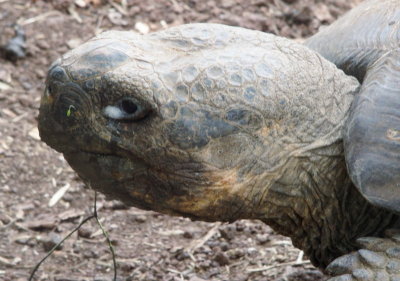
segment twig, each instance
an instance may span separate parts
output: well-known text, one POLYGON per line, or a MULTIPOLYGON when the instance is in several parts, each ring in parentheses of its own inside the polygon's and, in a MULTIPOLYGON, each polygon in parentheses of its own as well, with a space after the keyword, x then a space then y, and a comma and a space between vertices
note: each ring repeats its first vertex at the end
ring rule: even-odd
POLYGON ((8 259, 0 256, 0 264, 3 264, 9 266, 13 266, 14 264, 8 259))
POLYGON ((95 190, 94 207, 93 213, 92 215, 87 217, 75 228, 65 237, 46 254, 44 258, 42 258, 32 271, 28 280, 28 281, 32 281, 34 276, 34 275, 39 268, 42 263, 55 251, 58 247, 74 233, 84 224, 88 221, 94 218, 95 218, 103 233, 109 245, 112 255, 113 262, 114 268, 114 274, 113 281, 116 281, 117 275, 117 271, 115 253, 110 239, 107 233, 101 223, 98 217, 97 208, 97 193, 95 190))
POLYGON ((70 187, 70 185, 71 184, 67 183, 56 192, 54 194, 51 198, 48 204, 49 207, 52 207, 63 197, 70 187))
POLYGON ((304 253, 303 251, 300 251, 296 260, 297 263, 299 263, 303 261, 304 253))
POLYGON ((28 280, 30 281, 33 280, 34 275, 40 266, 56 249, 67 239, 74 233, 85 223, 91 219, 95 218, 95 215, 92 215, 86 218, 74 229, 65 237, 56 245, 47 253, 45 257, 40 260, 39 262, 34 268, 28 280))
POLYGON ((298 265, 310 264, 311 262, 307 260, 307 261, 298 262, 296 261, 289 262, 278 264, 267 266, 259 268, 247 269, 247 272, 253 273, 254 272, 266 271, 274 268, 287 266, 298 265))
POLYGON ((186 252, 191 253, 196 249, 200 247, 210 239, 218 230, 221 224, 221 222, 216 222, 213 227, 208 231, 206 235, 201 238, 195 240, 186 248, 186 252))
POLYGON ((76 10, 74 5, 70 5, 67 10, 70 14, 78 23, 82 23, 83 22, 81 17, 79 15, 77 11, 76 10))
POLYGON ((179 271, 169 268, 167 268, 167 271, 175 274, 179 275, 181 280, 183 281, 184 280, 183 273, 179 271))
POLYGON ((114 275, 113 280, 116 281, 117 275, 117 268, 115 254, 114 249, 110 240, 108 234, 104 228, 98 217, 97 212, 96 204, 97 200, 97 192, 95 192, 95 196, 94 211, 94 216, 98 224, 102 231, 104 236, 105 236, 109 246, 110 250, 112 254, 113 263, 114 271, 114 275))
POLYGON ((107 2, 112 6, 120 13, 125 16, 128 16, 129 15, 126 9, 126 7, 121 6, 123 5, 118 5, 118 4, 110 0, 107 2))
POLYGON ((60 12, 56 11, 49 11, 51 12, 44 13, 35 17, 27 19, 22 19, 17 22, 19 26, 20 25, 23 26, 25 25, 32 24, 32 23, 46 19, 46 18, 54 15, 60 15, 60 12))

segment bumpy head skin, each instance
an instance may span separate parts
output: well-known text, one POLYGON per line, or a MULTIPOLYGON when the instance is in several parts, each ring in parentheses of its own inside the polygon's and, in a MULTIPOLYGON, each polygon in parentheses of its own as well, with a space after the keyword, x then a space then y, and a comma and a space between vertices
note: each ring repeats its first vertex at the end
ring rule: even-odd
POLYGON ((348 74, 356 76, 362 83, 362 88, 353 103, 350 116, 347 121, 344 133, 345 153, 348 170, 352 180, 364 197, 375 205, 400 214, 400 124, 399 120, 400 90, 400 0, 367 0, 330 26, 306 41, 306 45, 315 50, 342 69, 348 74))
MULTIPOLYGON (((307 157, 315 150, 335 144, 340 138, 340 130, 358 84, 354 79, 349 78, 303 46, 263 33, 218 25, 194 24, 144 36, 128 32, 107 32, 66 54, 50 68, 47 80, 47 86, 40 109, 39 128, 42 139, 51 146, 62 153, 73 168, 93 188, 137 207, 206 220, 231 220, 257 217, 272 185, 279 181, 291 182, 298 174, 298 163, 302 157, 307 157)), ((289 184, 287 192, 295 192, 289 184)))

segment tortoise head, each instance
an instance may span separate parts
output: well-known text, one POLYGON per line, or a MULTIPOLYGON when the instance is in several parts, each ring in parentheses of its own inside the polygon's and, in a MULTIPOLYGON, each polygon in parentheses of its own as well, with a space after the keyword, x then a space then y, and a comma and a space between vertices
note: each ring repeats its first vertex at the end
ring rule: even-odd
MULTIPOLYGON (((302 46, 290 47, 293 43, 265 34, 217 25, 196 24, 144 36, 128 32, 107 32, 69 52, 50 67, 40 109, 39 129, 42 140, 65 156, 66 160, 85 182, 93 188, 136 207, 206 220, 231 220, 254 217, 256 207, 262 203, 269 187, 284 176, 294 177, 285 173, 292 162, 287 160, 301 145, 294 136, 301 131, 303 142, 312 142, 316 137, 309 122, 317 122, 318 110, 313 111, 306 104, 324 100, 324 96, 304 98, 301 94, 290 100, 290 92, 311 92, 318 95, 329 91, 316 82, 321 79, 310 70, 296 85, 290 85, 289 81, 310 63, 321 66, 320 58, 302 46), (290 56, 294 61, 304 50, 305 58, 303 63, 291 65, 290 56), (281 54, 284 48, 293 49, 293 53, 281 54), (286 143, 291 139, 293 144, 286 143)), ((327 134, 344 118, 346 110, 337 115, 318 133, 327 134)), ((353 96, 349 95, 341 100, 344 109, 348 106, 353 96)), ((358 86, 351 80, 347 87, 353 90, 358 86)))

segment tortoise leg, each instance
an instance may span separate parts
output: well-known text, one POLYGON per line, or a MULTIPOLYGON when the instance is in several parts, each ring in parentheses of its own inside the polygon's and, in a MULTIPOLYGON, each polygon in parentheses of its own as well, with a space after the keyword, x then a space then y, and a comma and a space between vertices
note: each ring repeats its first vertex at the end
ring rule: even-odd
POLYGON ((400 96, 400 48, 389 52, 370 67, 359 93, 353 102, 344 132, 344 143, 346 163, 351 179, 363 196, 373 204, 400 214, 400 96))
POLYGON ((366 237, 360 238, 357 241, 360 246, 360 250, 338 258, 329 264, 325 272, 334 277, 327 280, 329 281, 400 281, 400 230, 389 230, 386 232, 387 238, 366 237))

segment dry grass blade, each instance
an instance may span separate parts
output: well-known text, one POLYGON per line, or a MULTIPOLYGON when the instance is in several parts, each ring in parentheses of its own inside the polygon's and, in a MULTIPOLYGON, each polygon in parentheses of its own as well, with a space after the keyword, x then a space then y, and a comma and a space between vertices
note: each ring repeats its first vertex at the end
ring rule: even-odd
POLYGON ((293 262, 289 262, 278 264, 262 267, 259 268, 247 269, 247 272, 254 273, 254 272, 267 271, 271 269, 279 267, 292 266, 300 265, 311 264, 311 262, 309 261, 301 261, 303 262, 291 261, 293 262))
POLYGON ((0 256, 0 264, 1 264, 5 265, 10 266, 14 265, 13 262, 6 258, 0 256))
POLYGON ((62 187, 53 195, 49 201, 48 205, 49 207, 53 207, 64 195, 68 190, 70 188, 70 184, 68 183, 62 187))

